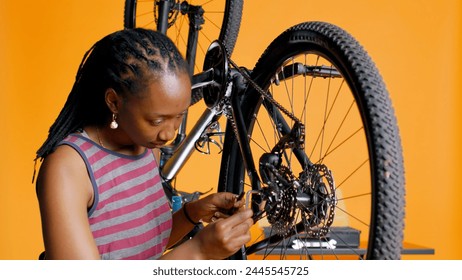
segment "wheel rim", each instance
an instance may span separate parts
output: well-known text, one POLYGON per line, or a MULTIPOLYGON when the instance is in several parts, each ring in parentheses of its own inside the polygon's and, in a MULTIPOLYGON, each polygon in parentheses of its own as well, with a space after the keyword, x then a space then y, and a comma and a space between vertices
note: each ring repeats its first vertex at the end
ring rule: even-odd
MULTIPOLYGON (((279 233, 275 246, 270 247, 260 244, 253 246, 249 244, 249 252, 257 248, 262 249, 253 257, 260 258, 342 258, 341 254, 347 254, 362 258, 368 243, 372 207, 372 183, 368 144, 361 115, 354 95, 343 78, 329 60, 315 53, 306 53, 289 59, 272 74, 273 78, 268 90, 277 101, 302 121, 305 125, 305 152, 312 163, 322 165, 332 171, 333 185, 335 201, 335 211, 333 224, 328 226, 331 230, 329 239, 323 235, 315 236, 302 232, 310 232, 317 227, 308 227, 302 222, 304 210, 297 206, 293 224, 298 224, 296 232, 304 241, 328 242, 331 238, 337 241, 337 249, 306 247, 298 249, 289 248, 293 243, 293 238, 285 237, 279 233), (350 227, 352 236, 360 234, 362 246, 358 247, 349 244, 343 235, 350 227), (295 68, 300 66, 310 70, 308 75, 293 75, 287 78, 287 73, 293 73, 295 68)), ((255 162, 259 162, 262 153, 268 153, 280 139, 280 133, 276 132, 274 123, 264 106, 257 106, 251 129, 250 141, 255 162)), ((282 157, 282 165, 286 167, 295 179, 299 181, 303 168, 292 152, 287 150, 282 157)), ((264 238, 265 233, 261 228, 266 228, 266 236, 274 235, 274 222, 262 218, 253 230, 253 243, 264 238)), ((249 183, 247 178, 244 186, 249 190, 249 183)), ((286 118, 288 124, 291 128, 294 123, 286 118)), ((322 228, 325 223, 316 225, 322 228)), ((320 245, 332 246, 325 243, 320 245)))

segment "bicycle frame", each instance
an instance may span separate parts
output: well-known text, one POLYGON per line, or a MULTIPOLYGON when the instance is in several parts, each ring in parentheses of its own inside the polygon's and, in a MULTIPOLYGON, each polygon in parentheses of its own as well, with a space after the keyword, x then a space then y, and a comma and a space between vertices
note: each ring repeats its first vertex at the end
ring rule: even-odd
POLYGON ((214 119, 218 121, 219 113, 214 109, 206 109, 201 116, 194 126, 189 134, 180 142, 176 146, 172 146, 165 148, 161 148, 165 155, 172 154, 166 159, 165 157, 161 159, 161 174, 164 180, 170 181, 175 177, 195 150, 194 146, 196 142, 202 134, 214 119))

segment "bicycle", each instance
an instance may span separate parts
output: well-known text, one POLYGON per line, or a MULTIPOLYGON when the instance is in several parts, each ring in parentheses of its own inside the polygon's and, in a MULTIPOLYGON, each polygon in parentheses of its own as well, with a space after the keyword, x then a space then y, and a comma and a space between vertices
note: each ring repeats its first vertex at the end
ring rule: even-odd
MULTIPOLYGON (((218 119, 223 116, 227 118, 218 186, 218 191, 228 191, 237 194, 246 194, 248 206, 254 210, 255 236, 250 244, 234 255, 233 259, 244 259, 251 255, 261 258, 278 257, 284 259, 294 255, 298 258, 339 258, 344 255, 352 255, 360 259, 399 259, 403 240, 404 216, 404 171, 401 144, 395 115, 387 90, 377 69, 365 50, 350 34, 338 27, 324 22, 306 22, 293 26, 274 39, 251 70, 238 66, 230 57, 230 50, 219 40, 212 42, 205 55, 203 70, 193 75, 193 95, 203 97, 207 108, 187 136, 182 130, 171 146, 162 150, 161 171, 167 189, 173 189, 170 184, 196 147, 201 146, 215 135, 223 135, 216 128, 218 119)), ((184 7, 187 2, 165 0, 153 2, 174 14, 179 7, 184 7)), ((135 26, 133 10, 127 14, 127 8, 137 2, 126 0, 125 27, 130 28, 135 26)), ((157 16, 164 19, 169 13, 164 11, 163 16, 157 16)))

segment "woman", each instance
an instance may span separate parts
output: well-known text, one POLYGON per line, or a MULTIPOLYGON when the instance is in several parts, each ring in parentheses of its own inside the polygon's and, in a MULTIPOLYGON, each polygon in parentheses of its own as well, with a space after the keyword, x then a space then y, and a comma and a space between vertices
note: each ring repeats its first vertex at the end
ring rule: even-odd
POLYGON ((41 213, 46 259, 222 259, 231 255, 250 239, 249 229, 252 223, 251 211, 242 207, 243 202, 230 193, 218 193, 184 205, 182 210, 171 214, 170 206, 162 188, 157 164, 152 150, 160 147, 172 139, 190 103, 191 82, 186 63, 172 42, 165 36, 154 31, 142 29, 134 29, 115 32, 103 38, 86 53, 78 71, 75 83, 61 112, 50 129, 48 137, 37 153, 37 159, 43 160, 37 180, 37 190, 41 213), (165 253, 167 249, 183 238, 199 221, 210 222, 196 236, 165 253), (234 208, 240 209, 233 215, 228 217, 225 213, 234 208))

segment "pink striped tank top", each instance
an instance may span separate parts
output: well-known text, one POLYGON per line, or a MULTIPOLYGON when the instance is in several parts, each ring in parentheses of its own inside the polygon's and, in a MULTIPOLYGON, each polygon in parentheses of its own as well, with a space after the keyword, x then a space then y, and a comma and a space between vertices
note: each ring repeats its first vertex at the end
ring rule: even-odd
POLYGON ((94 191, 94 202, 88 213, 90 226, 100 254, 102 259, 158 259, 163 253, 169 240, 172 224, 172 217, 169 203, 163 190, 157 164, 152 151, 147 149, 143 154, 136 156, 129 156, 114 152, 102 147, 88 138, 84 131, 82 134, 71 134, 60 143, 73 147, 82 157, 86 165, 94 191))

